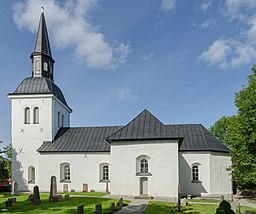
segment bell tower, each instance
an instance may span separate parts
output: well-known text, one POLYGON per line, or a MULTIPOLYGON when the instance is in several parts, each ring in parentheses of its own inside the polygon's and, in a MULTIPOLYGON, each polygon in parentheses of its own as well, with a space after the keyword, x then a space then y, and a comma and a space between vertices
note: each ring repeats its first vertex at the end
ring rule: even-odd
POLYGON ((53 75, 54 59, 52 58, 49 39, 48 36, 45 18, 44 16, 44 12, 42 12, 41 15, 39 23, 34 52, 32 53, 30 57, 32 60, 32 77, 43 77, 50 78, 53 82, 53 75))

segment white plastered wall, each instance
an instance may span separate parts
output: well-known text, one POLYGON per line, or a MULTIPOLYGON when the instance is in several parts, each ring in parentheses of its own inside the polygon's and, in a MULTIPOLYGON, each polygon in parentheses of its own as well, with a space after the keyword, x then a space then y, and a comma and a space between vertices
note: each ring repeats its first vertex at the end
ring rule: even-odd
POLYGON ((231 165, 230 156, 225 153, 215 153, 207 151, 203 152, 179 152, 179 160, 180 168, 179 166, 180 181, 181 191, 182 195, 197 195, 204 196, 227 195, 231 195, 231 178, 228 170, 225 170, 231 165), (199 164, 199 182, 193 183, 192 180, 192 164, 199 164))
POLYGON ((42 145, 43 141, 52 141, 54 137, 54 134, 59 130, 55 128, 56 124, 55 117, 53 117, 54 113, 58 110, 63 112, 67 115, 64 124, 69 126, 69 109, 62 104, 59 100, 52 95, 10 95, 12 110, 12 147, 13 151, 12 164, 12 181, 18 182, 18 187, 20 191, 25 191, 32 190, 34 185, 38 185, 40 181, 39 180, 39 154, 36 150, 42 145), (28 168, 32 165, 35 169, 35 183, 31 184, 28 183, 28 168), (39 124, 33 124, 33 111, 34 107, 39 107, 39 124), (24 111, 26 107, 30 107, 30 124, 24 124, 24 111))
MULTIPOLYGON (((93 190, 103 192, 106 190, 106 182, 100 182, 100 171, 99 167, 101 163, 109 163, 110 154, 106 152, 90 153, 52 153, 48 153, 41 153, 39 162, 40 172, 40 182, 39 186, 41 191, 50 191, 50 182, 51 176, 56 176, 57 182, 57 187, 58 191, 63 191, 63 184, 68 184, 69 192, 72 189, 80 193, 83 189, 83 183, 88 183, 88 191, 93 190), (70 178, 71 182, 67 183, 63 182, 60 182, 60 167, 61 163, 70 163, 70 178)), ((109 183, 109 190, 111 187, 109 183)), ((111 165, 110 168, 111 171, 111 165)))
POLYGON ((110 176, 111 186, 111 194, 116 195, 140 195, 140 177, 148 177, 148 195, 154 196, 177 197, 179 176, 178 169, 178 140, 148 140, 146 141, 127 141, 111 142, 111 149, 110 166, 111 172, 110 176), (141 155, 145 155, 150 157, 149 163, 149 171, 153 176, 140 176, 136 175, 136 158, 141 155))

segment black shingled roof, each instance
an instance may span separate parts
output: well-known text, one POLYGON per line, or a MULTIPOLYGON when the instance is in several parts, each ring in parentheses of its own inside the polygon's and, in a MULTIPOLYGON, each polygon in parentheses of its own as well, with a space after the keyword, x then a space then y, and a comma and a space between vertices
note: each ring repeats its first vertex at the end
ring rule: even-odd
POLYGON ((177 133, 169 128, 161 122, 152 114, 147 110, 146 109, 142 112, 129 123, 125 126, 105 139, 110 142, 114 140, 129 140, 148 139, 168 139, 173 138, 171 139, 180 138, 177 133))
POLYGON ((107 139, 109 142, 117 140, 129 140, 166 139, 181 139, 182 141, 179 151, 212 151, 228 153, 230 150, 208 131, 205 127, 200 124, 164 125, 148 111, 146 109, 126 126, 115 126, 93 127, 67 128, 61 128, 57 134, 53 142, 44 142, 40 148, 36 151, 43 152, 110 152, 110 144, 103 139, 107 139))
POLYGON ((68 106, 65 99, 63 94, 59 87, 54 83, 51 79, 42 77, 30 77, 25 79, 24 79, 13 93, 10 93, 10 95, 14 95, 23 94, 21 95, 28 94, 53 94, 61 101, 67 106, 68 106))

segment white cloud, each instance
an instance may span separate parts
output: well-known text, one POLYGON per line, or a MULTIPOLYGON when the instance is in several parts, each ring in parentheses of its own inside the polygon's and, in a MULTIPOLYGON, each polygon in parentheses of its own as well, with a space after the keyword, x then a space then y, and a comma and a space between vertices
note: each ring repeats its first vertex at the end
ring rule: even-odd
POLYGON ((173 11, 175 8, 176 0, 161 0, 160 10, 165 11, 173 11))
POLYGON ((154 53, 152 52, 147 55, 144 55, 139 58, 142 60, 147 61, 153 57, 154 53))
POLYGON ((201 24, 198 24, 194 22, 190 25, 193 27, 197 27, 202 29, 211 28, 215 26, 217 22, 217 20, 212 18, 207 19, 204 23, 203 21, 201 24))
POLYGON ((199 58, 199 59, 204 61, 206 62, 210 65, 217 65, 221 68, 223 69, 231 67, 232 68, 251 62, 252 60, 256 58, 256 47, 250 44, 240 42, 239 40, 228 40, 220 39, 215 41, 214 41, 212 45, 205 51, 203 52, 199 58))
POLYGON ((117 90, 117 98, 119 102, 132 102, 138 98, 139 97, 135 94, 134 93, 131 89, 124 87, 122 88, 117 90))
POLYGON ((204 2, 201 4, 201 8, 203 11, 207 11, 210 6, 212 2, 210 1, 208 2, 204 2))
MULTIPOLYGON (((93 68, 115 68, 126 62, 128 56, 131 51, 130 45, 121 43, 116 46, 110 45, 105 39, 103 33, 99 32, 99 26, 92 26, 90 19, 90 12, 98 6, 98 0, 77 0, 61 2, 56 0, 45 0, 44 5, 48 28, 51 42, 54 47, 61 49, 69 48, 73 49, 74 56, 79 60, 86 63, 89 66, 93 68)), ((28 30, 34 33, 37 29, 40 10, 40 1, 25 0, 14 4, 13 9, 14 12, 13 17, 14 21, 19 29, 24 30, 28 30)))

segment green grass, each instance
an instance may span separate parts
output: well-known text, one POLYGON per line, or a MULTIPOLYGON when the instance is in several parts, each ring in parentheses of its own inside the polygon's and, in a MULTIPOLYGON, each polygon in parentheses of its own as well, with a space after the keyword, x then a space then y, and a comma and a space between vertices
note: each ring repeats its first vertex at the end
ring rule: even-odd
MULTIPOLYGON (((102 204, 103 209, 103 213, 107 214, 109 210, 110 203, 119 201, 114 199, 98 198, 92 197, 85 196, 87 197, 72 197, 68 200, 63 199, 58 202, 49 202, 48 200, 49 194, 45 193, 40 193, 41 201, 41 205, 33 205, 30 201, 26 201, 29 194, 22 194, 19 196, 15 196, 18 201, 12 205, 14 206, 7 208, 10 210, 7 212, 3 212, 8 214, 11 213, 20 214, 24 213, 29 214, 52 214, 50 213, 59 214, 76 214, 78 205, 84 204, 84 213, 94 213, 96 204, 102 204)), ((5 208, 4 202, 11 196, 5 194, 5 198, 0 198, 0 209, 5 208)), ((125 200, 124 203, 128 203, 125 200)))
MULTIPOLYGON (((176 208, 175 203, 170 202, 166 202, 150 201, 148 207, 143 213, 144 214, 150 214, 154 213, 161 214, 166 214, 179 213, 176 208)), ((218 206, 217 204, 193 204, 186 207, 182 207, 181 212, 181 213, 200 214, 214 214, 218 206)), ((245 210, 250 210, 252 214, 256 214, 256 209, 255 209, 248 207, 242 207, 242 210, 244 214, 245 210)))

